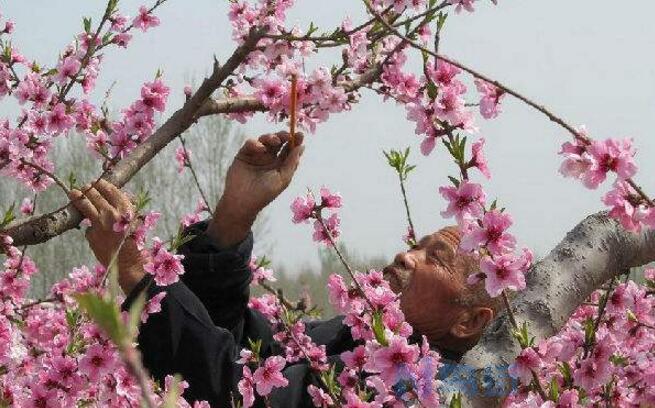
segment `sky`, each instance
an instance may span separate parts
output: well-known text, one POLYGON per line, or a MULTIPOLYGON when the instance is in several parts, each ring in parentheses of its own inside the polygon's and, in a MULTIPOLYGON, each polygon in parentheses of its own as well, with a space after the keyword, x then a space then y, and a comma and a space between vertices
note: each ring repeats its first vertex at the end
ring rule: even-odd
MULTIPOLYGON (((655 146, 651 133, 655 103, 655 28, 652 23, 655 3, 647 0, 633 0, 627 8, 608 0, 500 0, 496 7, 489 1, 479 1, 476 13, 451 14, 442 35, 441 52, 505 84, 554 111, 573 125, 585 124, 593 138, 633 137, 640 169, 636 179, 648 192, 655 192, 655 180, 650 178, 655 166, 648 158, 655 146)), ((409 179, 408 196, 418 235, 427 233, 454 222, 439 216, 445 205, 437 190, 456 169, 441 145, 428 157, 421 156, 418 149, 420 141, 402 108, 364 91, 362 100, 351 112, 335 115, 308 137, 302 163, 291 186, 271 205, 268 237, 255 237, 270 244, 269 258, 292 269, 318 263, 317 247, 311 240, 311 225, 292 225, 289 203, 309 187, 316 189, 324 185, 343 194, 342 239, 348 247, 364 255, 391 257, 404 248, 401 238, 407 225, 395 173, 387 166, 381 150, 411 147, 410 161, 418 166, 409 179)), ((532 248, 538 256, 547 254, 579 220, 603 207, 600 199, 607 188, 591 191, 559 174, 559 147, 570 136, 538 112, 509 97, 504 100, 502 116, 489 122, 478 117, 479 135, 487 140, 486 154, 494 178, 483 183, 491 200, 496 198, 514 218, 513 230, 520 244, 532 248)), ((163 120, 183 103, 182 90, 189 78, 208 74, 214 56, 225 61, 236 45, 231 41, 227 0, 169 0, 158 12, 162 25, 147 33, 137 33, 129 49, 108 50, 95 96, 100 96, 116 81, 112 94, 112 106, 128 106, 138 95, 140 86, 161 68, 173 93, 163 120)), ((83 15, 98 18, 104 9, 103 0, 5 0, 0 6, 0 13, 16 21, 14 43, 24 55, 48 65, 54 65, 57 55, 80 29, 83 15)), ((356 23, 365 19, 364 7, 359 1, 298 0, 287 21, 308 28, 310 21, 329 32, 347 15, 356 23)), ((253 137, 262 133, 284 129, 284 124, 272 124, 261 114, 240 129, 253 137)), ((331 64, 339 56, 330 53, 307 60, 310 65, 331 64)), ((142 1, 120 0, 120 9, 132 16, 142 1)), ((0 118, 12 113, 14 109, 0 102, 0 118)))

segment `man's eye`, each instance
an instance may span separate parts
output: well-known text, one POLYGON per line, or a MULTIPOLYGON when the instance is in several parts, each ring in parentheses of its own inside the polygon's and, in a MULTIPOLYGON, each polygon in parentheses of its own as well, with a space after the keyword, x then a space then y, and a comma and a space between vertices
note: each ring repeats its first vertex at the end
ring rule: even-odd
POLYGON ((428 258, 430 261, 432 263, 439 266, 443 266, 443 263, 440 256, 435 252, 429 252, 428 254, 428 258))

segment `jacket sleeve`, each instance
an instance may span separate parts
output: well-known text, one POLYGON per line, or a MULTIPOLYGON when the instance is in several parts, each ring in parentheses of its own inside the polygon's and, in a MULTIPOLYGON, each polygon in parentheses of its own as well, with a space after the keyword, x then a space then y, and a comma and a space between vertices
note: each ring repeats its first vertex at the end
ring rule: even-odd
POLYGON ((140 292, 146 290, 148 299, 163 291, 167 292, 161 303, 161 311, 150 315, 140 328, 138 342, 144 365, 155 379, 162 385, 166 375, 180 374, 190 385, 183 395, 189 401, 206 400, 214 407, 228 407, 238 378, 237 366, 234 362, 237 348, 234 337, 230 331, 214 325, 201 301, 181 281, 165 287, 156 286, 149 275, 134 289, 123 304, 123 310, 128 309, 140 292))
POLYGON ((253 244, 252 232, 241 242, 227 249, 220 249, 214 244, 212 239, 206 235, 207 221, 190 226, 185 232, 194 236, 192 240, 180 247, 178 252, 184 256, 183 263, 185 271, 181 279, 191 292, 193 292, 205 307, 212 321, 217 326, 232 330, 243 324, 244 317, 247 312, 247 305, 250 294, 249 288, 252 278, 252 274, 248 265, 251 255, 253 244))

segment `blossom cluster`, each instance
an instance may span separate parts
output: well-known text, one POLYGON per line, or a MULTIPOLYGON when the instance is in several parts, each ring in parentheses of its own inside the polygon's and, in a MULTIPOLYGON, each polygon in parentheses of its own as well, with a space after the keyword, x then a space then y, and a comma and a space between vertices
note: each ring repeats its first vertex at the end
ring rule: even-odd
POLYGON ((277 281, 277 280, 274 276, 272 268, 268 268, 269 263, 265 257, 258 261, 257 257, 253 256, 249 263, 249 268, 251 271, 253 277, 252 284, 256 285, 260 285, 263 283, 273 283, 277 281))
POLYGON ((323 186, 320 190, 320 200, 318 202, 311 191, 307 193, 305 197, 298 197, 292 202, 291 207, 293 214, 292 222, 296 223, 309 222, 309 220, 314 219, 314 226, 313 241, 320 242, 330 245, 339 237, 340 233, 339 227, 341 222, 339 214, 335 210, 341 208, 342 204, 340 193, 333 193, 328 189, 323 186), (323 218, 322 213, 323 209, 333 210, 327 218, 323 218))
MULTIPOLYGON (((268 35, 259 41, 257 50, 251 53, 230 90, 230 97, 236 97, 252 93, 267 109, 272 120, 284 119, 290 115, 291 87, 291 76, 297 77, 297 98, 299 109, 297 116, 298 126, 314 131, 317 124, 326 121, 331 114, 349 109, 354 96, 347 94, 343 87, 337 86, 328 68, 320 67, 307 75, 302 68, 301 58, 309 56, 316 50, 312 41, 280 41, 268 36, 282 35, 286 33, 285 24, 286 11, 294 4, 293 0, 273 2, 261 2, 254 4, 244 1, 234 2, 231 6, 229 16, 233 29, 233 38, 240 42, 246 39, 252 30, 266 28, 268 35), (244 75, 247 71, 249 79, 244 75)), ((249 114, 241 113, 230 116, 244 122, 249 114)), ((295 36, 302 36, 301 30, 296 27, 289 32, 295 36)))
MULTIPOLYGON (((455 217, 462 233, 460 249, 464 251, 477 254, 480 258, 480 271, 469 276, 468 283, 472 285, 484 279, 485 289, 494 298, 507 290, 519 291, 525 288, 525 273, 531 265, 533 256, 529 249, 525 248, 518 255, 516 251, 516 238, 508 230, 513 223, 511 215, 496 207, 495 202, 487 208, 486 203, 486 195, 481 184, 469 181, 468 170, 476 169, 486 177, 490 176, 483 150, 484 138, 472 144, 470 161, 459 156, 460 166, 464 166, 464 177, 453 186, 444 186, 439 188, 439 192, 448 203, 447 209, 440 214, 445 217, 455 217)), ((456 149, 449 147, 452 154, 456 149)))
MULTIPOLYGON (((49 175, 55 171, 55 164, 48 155, 56 138, 73 130, 87 136, 89 147, 111 161, 121 157, 136 145, 148 137, 154 124, 153 110, 162 111, 168 91, 159 80, 144 86, 141 99, 124 112, 123 120, 111 122, 86 97, 94 88, 103 58, 99 51, 110 45, 126 47, 131 37, 130 31, 134 26, 145 30, 158 24, 158 20, 149 9, 142 7, 138 16, 128 26, 129 18, 118 12, 115 3, 105 16, 109 23, 103 32, 92 33, 89 20, 85 20, 85 30, 76 36, 75 41, 63 50, 55 67, 51 69, 46 69, 22 54, 8 39, 0 38, 4 53, 0 61, 0 99, 11 95, 22 108, 14 127, 8 119, 0 123, 0 172, 21 182, 35 191, 42 191, 54 181, 49 175), (72 96, 75 85, 80 85, 83 92, 82 96, 72 96)), ((8 21, 2 34, 10 34, 14 29, 13 23, 8 21)))
MULTIPOLYGON (((383 35, 379 24, 354 25, 347 17, 332 35, 315 36, 316 28, 286 27, 286 15, 294 0, 231 1, 229 14, 234 39, 240 46, 255 33, 262 32, 254 49, 221 87, 229 98, 253 96, 265 109, 271 121, 285 121, 291 114, 291 77, 297 78, 298 126, 313 131, 333 114, 350 110, 359 99, 358 87, 367 86, 384 97, 405 106, 408 119, 415 123, 424 156, 432 153, 438 141, 443 142, 459 167, 461 177, 438 190, 449 204, 442 216, 456 218, 463 234, 461 249, 480 255, 480 272, 470 277, 471 284, 483 279, 490 296, 525 288, 524 274, 533 258, 527 249, 517 254, 511 216, 488 200, 481 185, 470 180, 468 172, 474 169, 489 178, 482 137, 472 144, 470 159, 464 156, 465 141, 454 133, 477 133, 472 106, 477 105, 482 118, 493 119, 500 113, 505 90, 497 84, 476 77, 478 104, 467 102, 468 90, 459 67, 440 58, 425 58, 421 75, 408 71, 408 42, 389 34, 383 35), (306 71, 304 60, 323 47, 341 47, 343 66, 320 67, 306 71)), ((117 11, 115 1, 111 1, 97 35, 86 18, 83 31, 61 54, 52 70, 41 66, 22 54, 9 40, 15 25, 7 20, 0 32, 0 100, 10 95, 22 109, 15 122, 0 121, 0 172, 39 192, 49 187, 57 168, 49 153, 57 138, 74 130, 85 136, 89 149, 108 169, 153 134, 156 114, 165 111, 169 90, 159 75, 142 87, 138 99, 115 120, 85 97, 93 91, 104 57, 98 52, 108 46, 128 47, 134 28, 146 31, 160 24, 153 11, 163 0, 151 7, 141 6, 133 20, 117 11), (82 92, 73 97, 77 85, 82 92)), ((379 271, 352 274, 350 285, 338 274, 328 279, 329 298, 360 345, 340 356, 346 368, 335 374, 322 346, 317 346, 307 334, 305 321, 273 294, 251 299, 249 306, 267 317, 275 329, 275 339, 282 347, 283 355, 263 357, 256 342, 241 352, 242 378, 238 386, 245 408, 253 404, 257 395, 266 398, 275 389, 289 385, 282 372, 286 366, 305 361, 321 380, 306 388, 316 407, 438 406, 438 356, 425 341, 418 345, 408 340, 413 331, 404 318, 398 300, 379 271)), ((140 388, 121 358, 120 351, 101 328, 82 314, 75 297, 82 292, 107 296, 107 269, 80 267, 52 288, 49 301, 33 302, 25 298, 31 278, 38 271, 32 260, 1 235, 0 245, 7 256, 0 277, 0 406, 140 406, 140 388)), ((631 282, 620 285, 608 295, 607 308, 587 304, 578 310, 560 334, 537 345, 527 345, 510 370, 525 386, 509 398, 508 405, 555 406, 591 404, 626 405, 653 405, 653 294, 631 282), (549 388, 550 400, 535 390, 534 377, 549 388)), ((629 179, 637 172, 631 140, 590 141, 580 130, 578 138, 562 147, 562 174, 581 180, 588 188, 597 188, 612 171, 617 177, 612 190, 602 199, 628 230, 637 231, 644 225, 655 228, 655 213, 651 204, 629 179)), ((148 249, 145 237, 160 215, 153 212, 144 215, 124 214, 113 230, 133 237, 147 262, 145 268, 159 286, 175 283, 183 272, 182 257, 157 238, 148 249)), ((332 245, 339 235, 341 198, 323 187, 319 200, 311 193, 292 202, 293 223, 314 221, 314 240, 332 245), (323 219, 323 208, 332 212, 323 219)), ((370 0, 376 13, 392 13, 391 24, 401 27, 405 16, 408 36, 428 45, 435 15, 425 11, 436 3, 425 0, 370 0)), ((253 283, 261 285, 275 280, 263 262, 252 261, 253 283)), ((160 310, 164 292, 146 302, 141 321, 160 310)), ((162 391, 150 383, 148 392, 158 405, 174 385, 170 377, 162 391)), ((477 0, 446 0, 458 12, 473 12, 477 0)), ((203 202, 181 222, 185 227, 200 220, 200 213, 209 210, 203 202)), ((180 171, 189 165, 189 151, 175 152, 180 171)), ((19 209, 25 216, 34 213, 34 200, 25 199, 19 209)), ((254 113, 241 111, 228 116, 243 123, 254 113)), ((601 303, 602 295, 596 293, 590 303, 601 303)), ((652 270, 646 275, 654 287, 652 270)), ((178 406, 190 406, 181 398, 178 406)), ((200 401, 195 408, 208 406, 200 401)))
MULTIPOLYGON (((102 329, 93 321, 85 317, 78 307, 76 296, 83 293, 94 293, 100 296, 108 296, 106 281, 107 270, 101 266, 90 269, 85 266, 74 268, 67 278, 60 281, 52 287, 49 298, 44 301, 31 301, 25 297, 31 277, 39 271, 28 255, 13 247, 10 237, 2 236, 0 244, 7 257, 0 272, 0 363, 4 371, 0 378, 0 405, 28 407, 77 407, 81 401, 108 407, 127 407, 139 405, 142 400, 142 392, 138 382, 121 358, 116 346, 102 329)), ((168 377, 163 390, 155 391, 159 388, 151 382, 147 391, 154 402, 160 406, 171 389, 172 377, 168 377)), ((146 321, 149 315, 159 311, 165 292, 149 300, 142 311, 141 320, 146 321)), ((181 396, 176 403, 181 407, 192 407, 181 396)), ((206 401, 193 404, 193 408, 208 408, 206 401)), ((127 320, 128 316, 126 311, 122 317, 127 320)))
MULTIPOLYGON (((473 112, 468 108, 464 97, 467 92, 467 87, 460 79, 461 69, 443 60, 429 61, 425 64, 425 75, 421 77, 420 82, 422 91, 412 100, 406 103, 407 119, 416 123, 415 133, 423 137, 421 145, 421 152, 425 155, 429 155, 433 150, 438 139, 445 136, 448 132, 456 129, 474 133, 478 131, 475 125, 473 112)), ((480 114, 486 119, 493 119, 501 112, 500 103, 504 95, 504 91, 492 84, 476 78, 476 86, 481 95, 479 106, 480 114)))
POLYGON ((197 202, 196 206, 193 212, 186 214, 182 217, 181 224, 182 227, 185 228, 193 224, 197 223, 201 221, 204 213, 210 213, 210 210, 207 205, 201 197, 197 202))
POLYGON ((572 142, 563 143, 560 153, 564 158, 559 172, 564 176, 580 180, 584 186, 590 189, 597 189, 607 178, 609 173, 615 174, 616 178, 609 192, 601 200, 610 208, 609 215, 619 221, 623 227, 630 231, 638 232, 645 226, 649 228, 655 228, 655 209, 652 202, 637 191, 634 186, 627 181, 637 173, 637 167, 634 161, 635 151, 631 139, 620 139, 590 140, 584 126, 577 130, 578 137, 572 142))
POLYGON ((355 281, 348 286, 340 275, 331 275, 328 281, 328 292, 330 301, 335 310, 345 315, 344 322, 350 328, 353 339, 363 341, 362 345, 340 356, 346 367, 339 377, 339 381, 346 390, 342 391, 347 401, 358 400, 352 392, 348 392, 346 385, 351 384, 355 385, 361 376, 367 377, 365 383, 358 386, 370 390, 374 395, 371 401, 376 408, 387 405, 404 404, 435 407, 439 405, 437 371, 440 365, 438 353, 430 349, 427 339, 423 336, 422 345, 412 344, 409 339, 413 332, 412 327, 407 323, 401 310, 399 300, 379 271, 371 270, 367 274, 355 273, 355 281))
MULTIPOLYGON (((655 354, 652 346, 655 341, 655 298, 646 289, 631 281, 619 285, 608 293, 604 310, 600 306, 605 300, 602 291, 593 292, 589 303, 579 307, 558 334, 522 351, 508 371, 523 385, 507 399, 506 406, 515 407, 530 406, 548 408, 559 406, 573 407, 602 405, 621 406, 649 406, 655 404, 655 354), (533 370, 542 385, 550 399, 544 400, 534 389, 533 370)), ((655 269, 648 269, 645 273, 647 287, 655 288, 655 269)))

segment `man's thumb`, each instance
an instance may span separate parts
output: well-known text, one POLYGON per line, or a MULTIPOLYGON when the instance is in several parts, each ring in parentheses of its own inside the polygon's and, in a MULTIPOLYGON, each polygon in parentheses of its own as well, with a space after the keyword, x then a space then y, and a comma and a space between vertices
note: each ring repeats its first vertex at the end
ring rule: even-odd
POLYGON ((305 145, 299 145, 301 146, 294 147, 289 153, 282 164, 280 168, 280 172, 286 181, 290 181, 294 174, 300 162, 300 159, 303 154, 305 149, 305 145))

